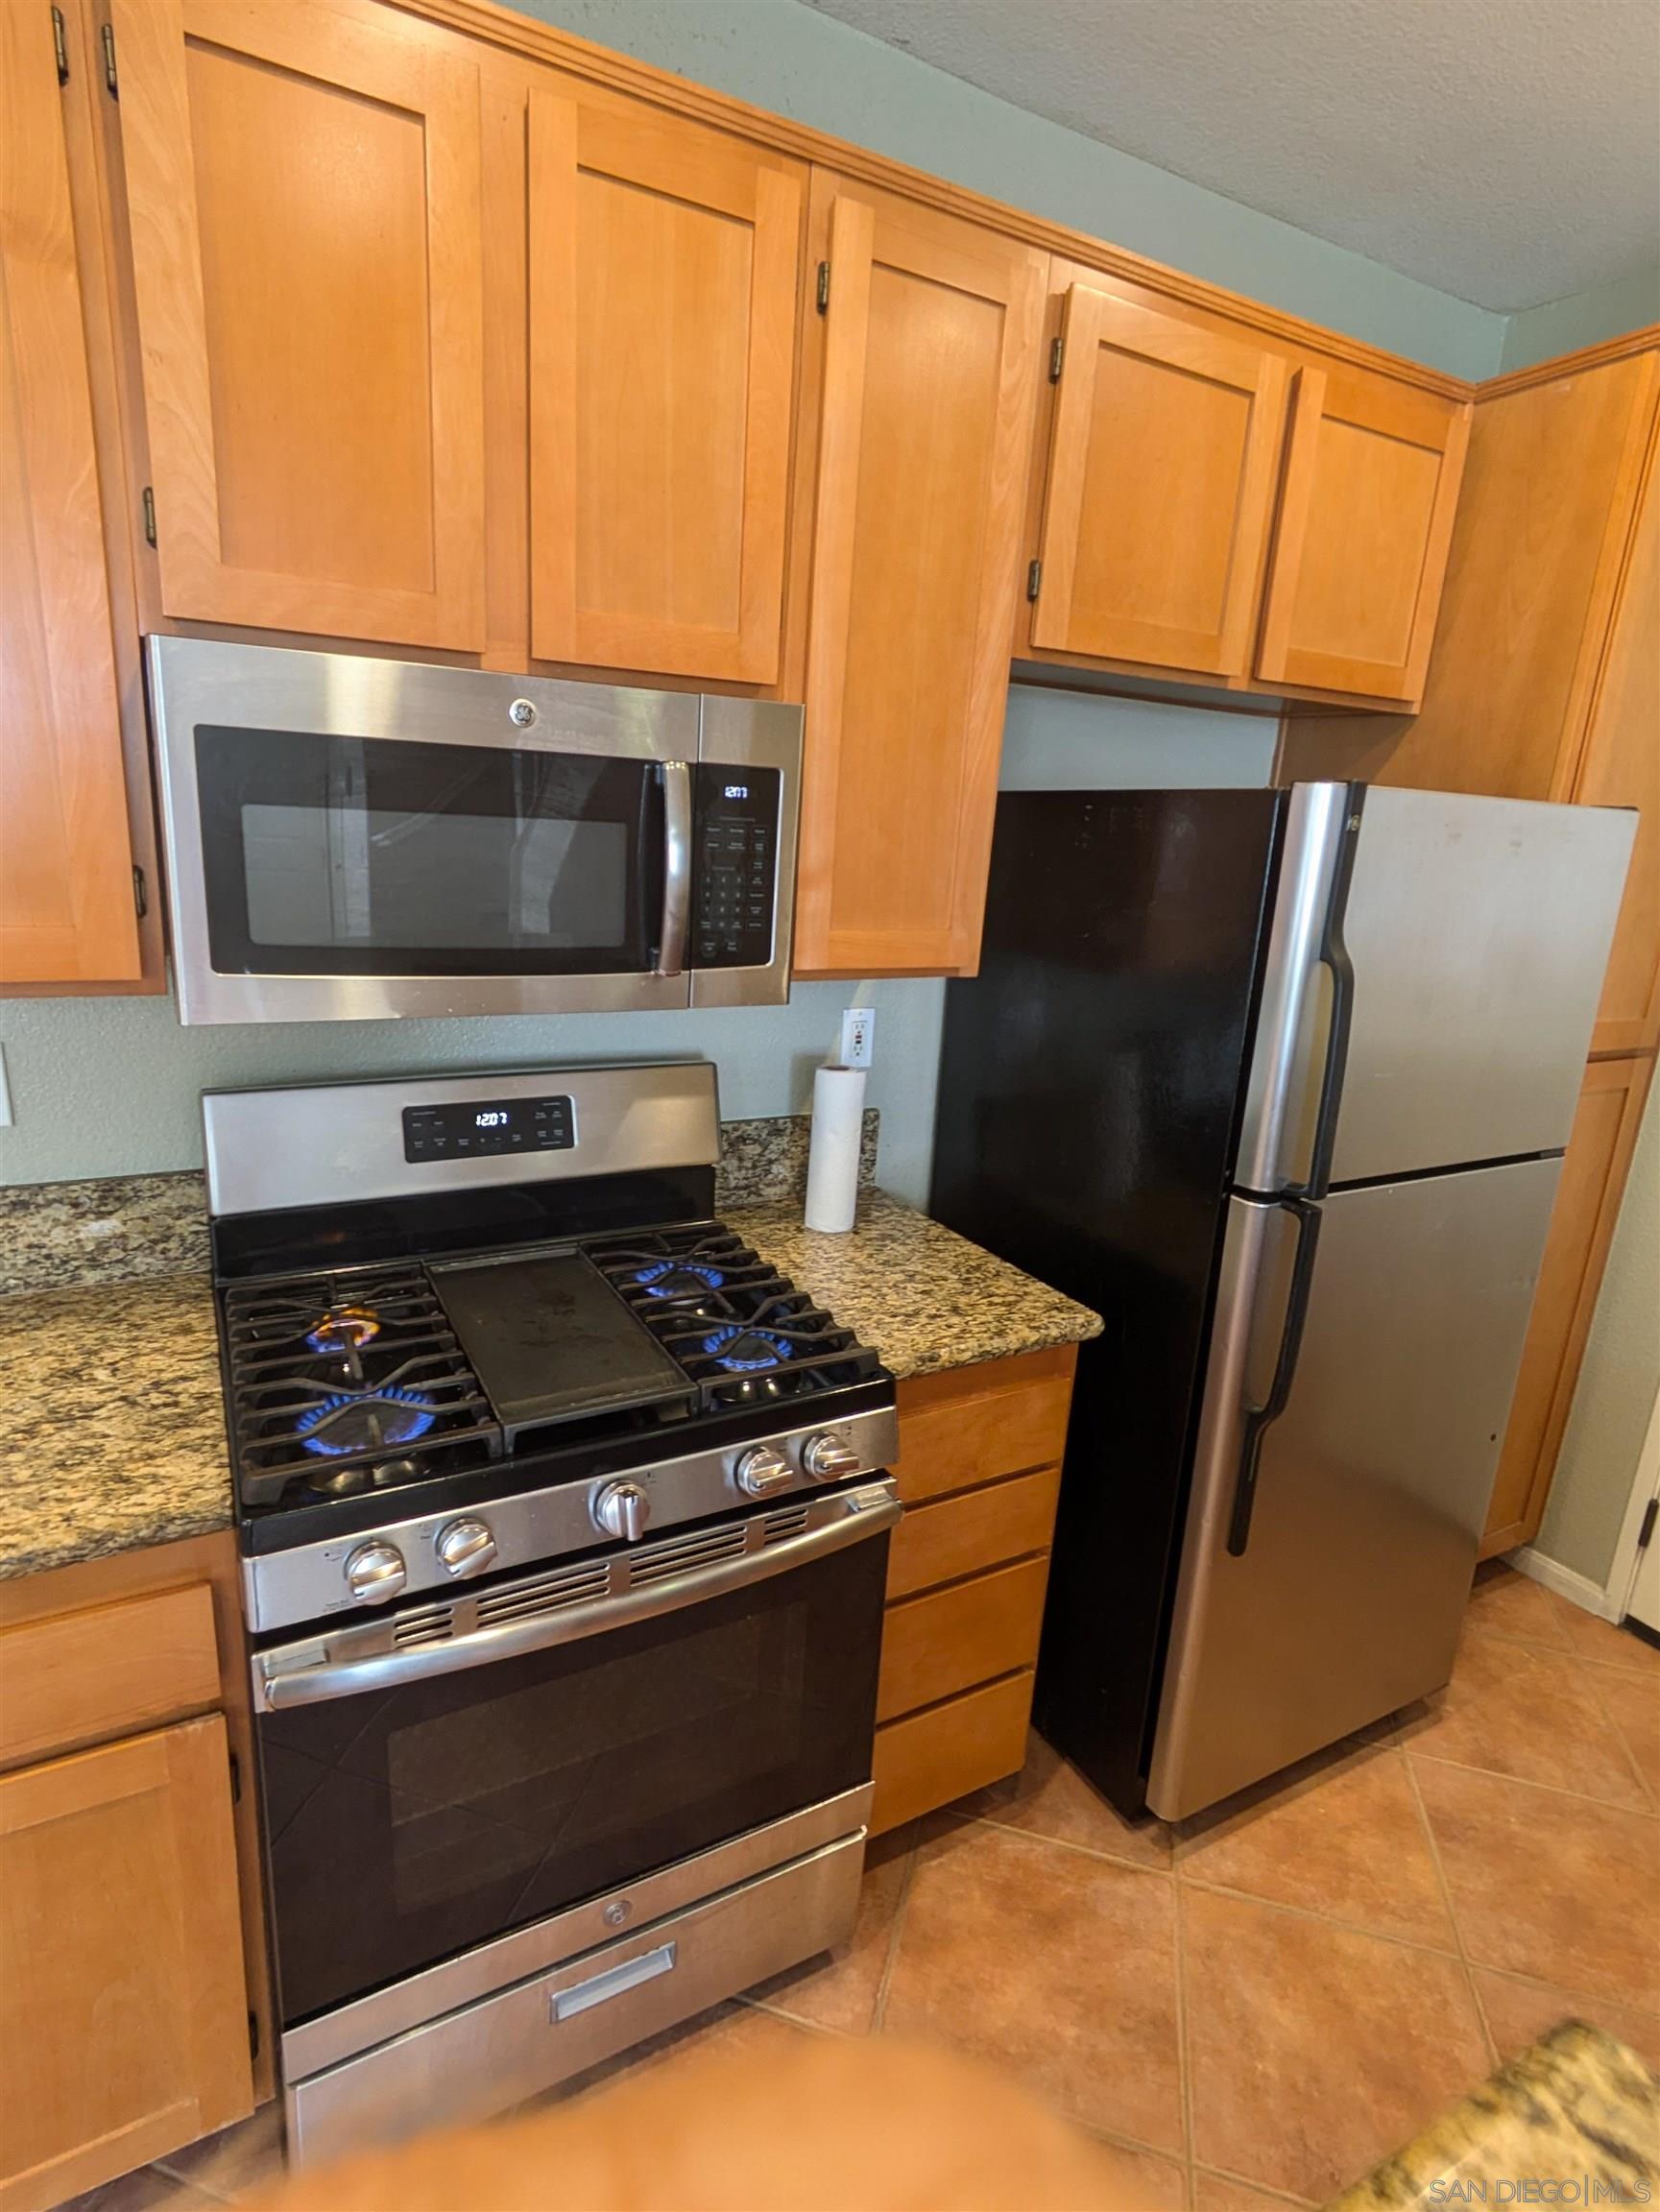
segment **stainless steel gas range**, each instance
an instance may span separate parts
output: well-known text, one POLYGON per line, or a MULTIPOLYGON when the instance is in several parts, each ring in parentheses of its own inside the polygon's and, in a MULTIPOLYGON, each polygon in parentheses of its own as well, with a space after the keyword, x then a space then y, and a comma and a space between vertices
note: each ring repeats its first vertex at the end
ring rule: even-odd
POLYGON ((204 1099, 214 1267, 243 1567, 290 2155, 302 2162, 510 2105, 840 1939, 852 1927, 864 1854, 888 1531, 896 1522, 894 1385, 873 1353, 711 1216, 719 1128, 713 1070, 698 1063, 210 1094, 204 1099))

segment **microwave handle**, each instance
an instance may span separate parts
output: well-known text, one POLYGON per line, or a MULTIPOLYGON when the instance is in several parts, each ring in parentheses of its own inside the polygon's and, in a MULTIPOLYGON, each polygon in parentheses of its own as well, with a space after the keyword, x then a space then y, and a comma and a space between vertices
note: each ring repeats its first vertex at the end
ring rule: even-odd
POLYGON ((663 892, 657 974, 675 977, 685 971, 690 905, 692 860, 692 813, 690 769, 685 760, 665 760, 662 765, 664 829, 663 892))

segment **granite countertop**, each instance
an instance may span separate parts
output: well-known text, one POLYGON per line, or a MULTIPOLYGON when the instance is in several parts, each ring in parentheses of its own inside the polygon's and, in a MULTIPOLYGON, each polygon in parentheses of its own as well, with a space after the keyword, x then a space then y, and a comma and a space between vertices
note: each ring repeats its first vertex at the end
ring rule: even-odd
MULTIPOLYGON (((0 1579, 225 1527, 233 1519, 213 1311, 207 1281, 196 1272, 17 1292, 0 1299, 0 1579)), ((861 1196, 856 1232, 845 1237, 805 1231, 799 1199, 728 1206, 723 1218, 878 1354, 899 1378, 1078 1341, 1099 1332, 1099 1318, 902 1202, 873 1190, 861 1196)))
POLYGON ((872 1190, 860 1195, 854 1232, 841 1236, 806 1230, 799 1201, 731 1207, 723 1218, 878 1355, 899 1379, 1085 1340, 1101 1333, 1101 1317, 985 1251, 901 1200, 872 1190))
POLYGON ((0 1577, 14 1576, 126 1550, 210 1532, 230 1525, 232 1511, 213 1308, 206 1277, 189 1274, 17 1293, 0 1300, 0 1577))

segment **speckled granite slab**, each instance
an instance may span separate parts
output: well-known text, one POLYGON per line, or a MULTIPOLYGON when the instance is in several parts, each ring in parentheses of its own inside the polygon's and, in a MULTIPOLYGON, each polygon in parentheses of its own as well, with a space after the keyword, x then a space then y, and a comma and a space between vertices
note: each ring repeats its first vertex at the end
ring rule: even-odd
POLYGON ((1660 2180, 1660 2084, 1631 2051, 1596 2028, 1573 2021, 1562 2023, 1328 2207, 1328 2212, 1409 2212, 1409 2208, 1487 2203, 1632 2204, 1653 2202, 1660 2180))
POLYGON ((230 1524, 231 1497, 211 1294, 204 1274, 43 1290, 0 1300, 0 1577, 21 1575, 129 1549, 204 1533, 230 1524))
MULTIPOLYGON (((717 1170, 716 1210, 724 1214, 734 1207, 790 1200, 805 1196, 810 1142, 810 1115, 722 1122, 722 1157, 717 1170)), ((870 1190, 875 1184, 880 1118, 878 1109, 866 1108, 862 1118, 859 1173, 860 1187, 870 1190)))
POLYGON ((1102 1330, 1100 1317, 890 1195, 871 1190, 860 1199, 855 1230, 844 1236, 806 1230, 797 1202, 726 1210, 727 1222, 878 1354, 897 1378, 985 1361, 1091 1338, 1102 1330))

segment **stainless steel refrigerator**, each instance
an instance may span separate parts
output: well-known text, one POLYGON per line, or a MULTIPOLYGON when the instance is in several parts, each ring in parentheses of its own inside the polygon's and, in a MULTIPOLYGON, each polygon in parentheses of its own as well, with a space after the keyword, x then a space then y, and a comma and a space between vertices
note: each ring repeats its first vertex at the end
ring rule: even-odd
POLYGON ((1274 791, 1008 793, 998 803, 981 969, 948 988, 931 1206, 939 1217, 1101 1311, 1105 1332, 1080 1354, 1034 1705, 1043 1733, 1126 1811, 1188 1815, 1446 1683, 1470 1583, 1634 833, 1632 813, 1333 782, 1274 791))

